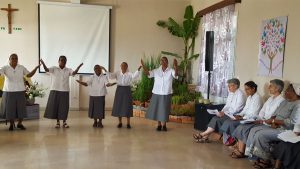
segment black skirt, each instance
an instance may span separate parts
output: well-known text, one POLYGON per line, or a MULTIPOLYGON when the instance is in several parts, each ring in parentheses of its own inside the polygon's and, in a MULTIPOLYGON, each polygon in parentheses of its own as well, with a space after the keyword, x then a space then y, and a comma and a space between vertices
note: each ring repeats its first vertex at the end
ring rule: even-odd
POLYGON ((282 161, 283 168, 288 169, 300 169, 300 142, 296 143, 283 142, 283 141, 281 142, 275 146, 273 154, 275 158, 281 161, 282 161))

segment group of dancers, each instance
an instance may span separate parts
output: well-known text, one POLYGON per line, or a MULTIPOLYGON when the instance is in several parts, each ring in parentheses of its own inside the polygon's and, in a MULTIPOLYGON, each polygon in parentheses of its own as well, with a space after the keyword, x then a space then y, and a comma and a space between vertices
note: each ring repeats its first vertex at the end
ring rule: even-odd
MULTIPOLYGON (((105 96, 107 93, 107 87, 117 84, 117 87, 114 100, 112 112, 112 116, 118 117, 118 128, 122 128, 122 117, 128 118, 126 128, 131 129, 130 118, 133 117, 133 112, 131 88, 132 83, 140 76, 142 68, 144 73, 150 78, 154 78, 154 85, 149 107, 146 114, 147 119, 158 121, 156 131, 167 131, 167 124, 171 107, 172 85, 173 78, 178 78, 178 71, 177 60, 174 58, 173 68, 169 67, 168 60, 166 57, 162 57, 159 69, 148 70, 141 59, 141 66, 133 73, 128 71, 128 63, 122 62, 120 66, 120 70, 112 73, 107 71, 104 67, 97 64, 94 67, 94 74, 90 76, 86 82, 78 80, 79 85, 89 86, 89 104, 88 117, 94 120, 93 127, 103 128, 102 120, 105 118, 105 96), (110 83, 108 79, 115 79, 116 83, 110 83)), ((67 121, 69 109, 69 77, 77 74, 83 63, 80 64, 74 71, 70 68, 66 67, 67 60, 66 56, 60 56, 58 60, 58 66, 47 67, 42 58, 39 64, 30 72, 22 65, 18 64, 18 55, 14 53, 9 56, 9 64, 0 68, 0 74, 5 76, 0 114, 0 118, 5 119, 10 123, 9 132, 16 129, 27 130, 23 124, 23 120, 26 116, 26 102, 25 93, 24 76, 31 78, 35 74, 38 68, 42 65, 45 71, 50 75, 51 79, 50 92, 44 115, 45 118, 56 120, 55 128, 69 128, 67 121), (14 124, 17 119, 17 125, 14 124), (62 127, 60 122, 62 120, 62 127)))

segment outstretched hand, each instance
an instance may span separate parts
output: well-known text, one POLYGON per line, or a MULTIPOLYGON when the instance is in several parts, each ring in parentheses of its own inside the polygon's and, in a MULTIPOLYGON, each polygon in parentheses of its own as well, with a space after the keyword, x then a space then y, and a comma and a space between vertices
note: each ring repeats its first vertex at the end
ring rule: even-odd
POLYGON ((139 70, 143 67, 141 66, 139 66, 138 71, 141 71, 139 70))
POLYGON ((173 67, 176 68, 178 67, 178 63, 176 59, 174 59, 173 63, 173 67))

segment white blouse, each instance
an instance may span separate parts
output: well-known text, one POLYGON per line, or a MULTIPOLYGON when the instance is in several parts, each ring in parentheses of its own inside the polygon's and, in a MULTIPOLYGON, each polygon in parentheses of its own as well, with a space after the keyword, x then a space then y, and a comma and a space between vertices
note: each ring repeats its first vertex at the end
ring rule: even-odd
POLYGON ((73 70, 69 68, 64 67, 62 70, 60 67, 54 66, 50 68, 49 67, 49 71, 51 78, 51 85, 50 90, 63 91, 68 91, 70 90, 69 85, 69 76, 72 76, 73 70))
POLYGON ((154 77, 154 84, 152 92, 153 94, 162 95, 168 95, 173 93, 172 86, 172 84, 173 78, 177 79, 178 77, 179 76, 175 76, 175 70, 171 68, 168 67, 165 71, 163 71, 161 65, 160 67, 151 71, 149 71, 149 76, 147 77, 151 78, 154 77))
POLYGON ((24 76, 30 73, 23 65, 17 65, 15 68, 15 69, 9 65, 6 65, 0 69, 0 74, 3 74, 5 77, 3 91, 12 92, 21 91, 25 91, 24 76))
POLYGON ((285 99, 280 95, 276 97, 273 96, 269 97, 269 98, 264 104, 262 108, 259 113, 259 117, 257 118, 262 119, 266 119, 266 120, 271 118, 274 114, 277 108, 280 106, 281 102, 285 100, 285 99))
POLYGON ((129 72, 122 73, 122 71, 116 71, 118 72, 111 73, 107 72, 108 75, 110 79, 116 79, 117 81, 117 85, 120 86, 131 86, 133 81, 134 81, 139 77, 140 73, 140 71, 137 71, 133 73, 129 72))
POLYGON ((248 96, 248 97, 246 101, 245 107, 243 109, 241 113, 238 114, 241 116, 243 116, 243 119, 250 119, 256 117, 257 117, 259 112, 262 107, 263 103, 260 95, 256 93, 251 96, 248 96))
POLYGON ((90 78, 87 82, 87 84, 89 88, 89 95, 92 96, 105 96, 107 93, 106 84, 109 82, 107 76, 103 74, 102 74, 98 76, 95 74, 90 77, 90 78))
POLYGON ((239 113, 240 113, 243 108, 245 104, 245 96, 243 92, 239 89, 237 89, 234 93, 230 92, 225 105, 223 109, 221 110, 225 113, 227 113, 233 115, 239 113))

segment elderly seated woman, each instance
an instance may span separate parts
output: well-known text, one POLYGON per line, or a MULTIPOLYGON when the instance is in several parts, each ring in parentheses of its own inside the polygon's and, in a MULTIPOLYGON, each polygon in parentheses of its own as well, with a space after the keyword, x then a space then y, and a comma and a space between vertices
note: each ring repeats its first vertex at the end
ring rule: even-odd
POLYGON ((223 123, 230 118, 229 116, 225 115, 225 113, 227 114, 234 115, 238 113, 243 109, 245 102, 245 97, 243 92, 239 89, 240 85, 240 81, 238 79, 234 78, 233 79, 229 79, 227 82, 229 91, 229 95, 227 99, 226 103, 224 107, 221 111, 217 113, 217 116, 213 117, 209 122, 207 130, 201 133, 193 134, 194 140, 198 143, 204 143, 208 142, 208 138, 211 133, 212 133, 216 131, 217 132, 221 131, 219 130, 223 123))
MULTIPOLYGON (((285 142, 281 141, 280 143, 276 145, 273 152, 272 153, 276 160, 275 163, 274 169, 279 169, 283 168, 288 169, 299 169, 300 167, 300 142, 294 143, 285 142)), ((299 120, 297 124, 295 124, 293 131, 299 138, 300 136, 300 122, 299 120)))
MULTIPOLYGON (((257 86, 253 81, 249 81, 244 84, 244 86, 245 92, 248 97, 247 98, 246 104, 241 113, 234 115, 235 119, 227 119, 221 127, 222 133, 223 131, 223 137, 226 133, 228 136, 232 136, 233 133, 236 128, 236 127, 240 125, 241 120, 247 120, 254 119, 258 114, 263 104, 262 101, 261 97, 257 92, 257 86)), ((235 143, 235 139, 232 137, 229 137, 226 142, 225 145, 229 146, 235 143)))
POLYGON ((285 102, 285 100, 281 95, 281 93, 284 87, 284 83, 283 81, 278 79, 275 79, 270 81, 269 90, 269 92, 271 96, 265 103, 260 111, 256 121, 252 122, 253 123, 243 124, 239 125, 234 131, 232 135, 238 140, 236 147, 236 149, 232 152, 231 157, 234 158, 243 158, 244 156, 246 145, 247 140, 251 129, 258 126, 262 126, 264 121, 274 117, 275 112, 279 107, 284 100, 285 102))
POLYGON ((252 128, 247 139, 245 155, 250 156, 255 156, 259 158, 254 165, 255 168, 265 168, 272 166, 270 161, 272 158, 271 151, 273 143, 281 140, 276 136, 285 130, 293 129, 294 125, 300 120, 300 92, 296 93, 295 89, 300 87, 300 86, 295 84, 291 84, 285 91, 285 97, 287 101, 282 104, 275 114, 275 118, 272 118, 264 121, 265 125, 259 126, 252 128))

